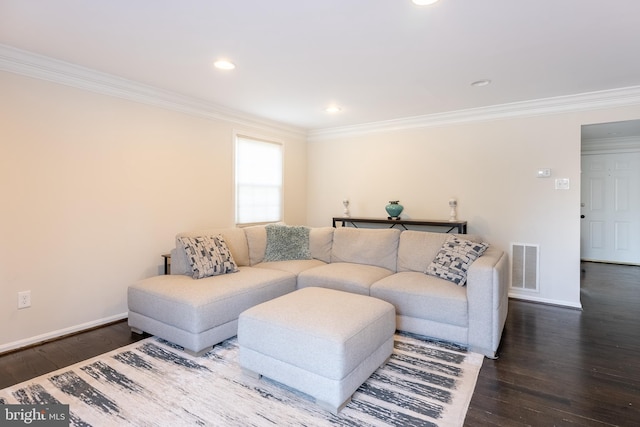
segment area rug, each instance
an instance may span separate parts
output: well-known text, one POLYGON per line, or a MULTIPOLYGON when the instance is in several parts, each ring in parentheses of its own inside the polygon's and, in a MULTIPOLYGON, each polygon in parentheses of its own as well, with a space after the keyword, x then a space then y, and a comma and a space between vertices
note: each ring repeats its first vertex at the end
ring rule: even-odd
POLYGON ((373 374, 354 394, 351 402, 337 415, 324 411, 313 403, 308 396, 264 378, 258 380, 243 374, 238 364, 238 346, 236 337, 225 341, 202 357, 191 357, 174 345, 153 337, 0 391, 0 404, 69 404, 71 425, 78 426, 306 426, 462 426, 484 357, 451 344, 424 340, 413 335, 395 335, 394 351, 390 360, 373 374))

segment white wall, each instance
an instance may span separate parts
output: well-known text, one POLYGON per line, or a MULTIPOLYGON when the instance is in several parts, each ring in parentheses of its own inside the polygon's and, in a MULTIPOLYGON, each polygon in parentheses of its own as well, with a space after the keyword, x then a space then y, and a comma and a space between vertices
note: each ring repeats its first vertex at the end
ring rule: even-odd
POLYGON ((306 219, 306 143, 304 135, 201 118, 13 74, 0 72, 0 251, 0 351, 87 326, 123 317, 127 312, 126 289, 134 280, 158 274, 162 267, 161 254, 170 251, 176 233, 197 228, 233 225, 233 130, 277 140, 285 143, 285 222, 302 224, 306 219), (17 292, 32 291, 32 308, 17 310, 17 292))
POLYGON ((447 219, 449 214, 448 199, 454 197, 458 199, 458 218, 468 221, 469 233, 479 234, 489 242, 510 253, 511 243, 540 244, 540 288, 538 293, 514 290, 511 295, 532 300, 580 308, 580 127, 584 124, 640 118, 640 106, 597 111, 556 114, 406 130, 381 131, 355 136, 334 134, 309 143, 309 224, 314 226, 329 225, 332 216, 342 216, 342 198, 349 197, 351 216, 386 217, 384 207, 389 200, 399 200, 405 207, 403 217, 418 219, 447 219), (554 190, 554 178, 570 178, 570 190, 554 190), (552 177, 545 179, 536 177, 537 168, 552 168, 552 177))

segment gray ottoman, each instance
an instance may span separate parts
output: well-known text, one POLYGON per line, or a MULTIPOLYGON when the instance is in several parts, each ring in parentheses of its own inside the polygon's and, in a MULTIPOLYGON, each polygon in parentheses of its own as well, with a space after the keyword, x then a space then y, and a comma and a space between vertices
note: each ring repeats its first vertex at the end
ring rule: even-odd
POLYGON ((323 288, 308 287, 247 309, 239 316, 238 339, 240 350, 240 365, 247 373, 257 377, 265 376, 309 395, 322 407, 336 414, 348 403, 352 394, 379 366, 383 365, 393 351, 393 338, 395 331, 395 308, 387 302, 371 297, 323 288))

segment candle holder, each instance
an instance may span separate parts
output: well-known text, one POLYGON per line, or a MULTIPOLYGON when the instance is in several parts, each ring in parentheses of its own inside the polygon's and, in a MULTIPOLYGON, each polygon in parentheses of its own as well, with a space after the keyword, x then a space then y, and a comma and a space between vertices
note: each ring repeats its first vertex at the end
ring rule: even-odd
POLYGON ((457 221, 457 214, 456 210, 457 206, 457 200, 453 198, 452 197, 449 201, 450 213, 449 221, 457 221))
POLYGON ((346 218, 350 217, 349 205, 350 203, 348 199, 346 199, 342 201, 342 203, 344 207, 343 213, 343 217, 347 217, 346 218))

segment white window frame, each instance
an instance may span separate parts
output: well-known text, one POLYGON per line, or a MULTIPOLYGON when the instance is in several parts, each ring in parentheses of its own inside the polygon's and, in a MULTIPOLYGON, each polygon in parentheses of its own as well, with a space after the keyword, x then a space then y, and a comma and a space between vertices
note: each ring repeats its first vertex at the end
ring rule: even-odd
POLYGON ((235 222, 237 226, 244 226, 269 223, 282 221, 284 208, 284 143, 244 133, 234 133, 234 193, 235 197, 234 208, 235 222), (255 144, 262 155, 255 159, 248 159, 253 163, 248 170, 244 170, 241 163, 244 161, 241 144, 255 144), (264 184, 256 174, 268 174, 269 170, 261 170, 263 166, 256 163, 270 159, 274 161, 273 166, 280 169, 270 178, 270 182, 264 184), (244 203, 253 205, 253 207, 240 205, 244 203), (280 200, 273 200, 274 194, 280 200))

